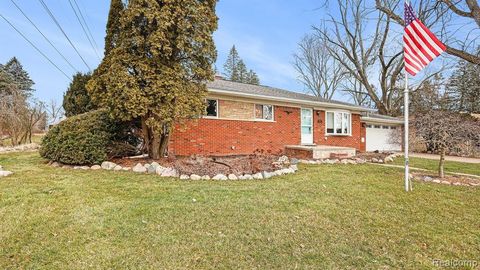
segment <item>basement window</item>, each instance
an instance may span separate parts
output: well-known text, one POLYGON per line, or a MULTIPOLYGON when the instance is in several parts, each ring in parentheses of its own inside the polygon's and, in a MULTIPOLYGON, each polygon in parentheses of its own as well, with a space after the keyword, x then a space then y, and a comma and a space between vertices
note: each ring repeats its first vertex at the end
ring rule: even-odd
POLYGON ((274 117, 273 105, 268 105, 256 104, 255 107, 255 119, 260 120, 262 120, 273 121, 274 117))
POLYGON ((206 114, 207 117, 218 117, 218 100, 212 99, 207 99, 206 102, 207 103, 206 114))
POLYGON ((351 114, 347 112, 327 112, 326 115, 326 133, 330 135, 351 135, 351 114))

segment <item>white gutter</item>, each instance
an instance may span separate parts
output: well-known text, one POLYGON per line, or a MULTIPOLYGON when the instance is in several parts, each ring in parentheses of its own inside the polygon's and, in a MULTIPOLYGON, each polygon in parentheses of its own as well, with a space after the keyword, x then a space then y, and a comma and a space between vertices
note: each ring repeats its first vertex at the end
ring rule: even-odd
POLYGON ((378 123, 383 124, 381 123, 390 124, 403 124, 403 119, 385 119, 379 118, 365 117, 361 117, 361 122, 372 123, 378 123))
POLYGON ((245 93, 229 91, 221 90, 222 89, 209 88, 209 93, 220 94, 231 96, 259 99, 264 100, 285 102, 311 106, 315 106, 329 108, 344 109, 360 111, 369 112, 374 112, 377 110, 368 108, 357 106, 348 105, 316 101, 309 101, 298 99, 294 99, 281 97, 269 96, 254 94, 245 93))

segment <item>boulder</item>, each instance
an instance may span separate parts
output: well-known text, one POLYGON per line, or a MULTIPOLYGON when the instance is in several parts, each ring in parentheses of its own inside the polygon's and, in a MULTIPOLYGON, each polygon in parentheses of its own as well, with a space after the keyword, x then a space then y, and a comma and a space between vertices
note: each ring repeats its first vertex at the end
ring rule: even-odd
POLYGON ((285 174, 283 170, 276 170, 275 173, 277 176, 280 176, 285 174))
POLYGON ((164 168, 166 169, 162 172, 161 176, 164 177, 177 177, 178 175, 177 171, 173 168, 164 168))
POLYGON ((234 174, 229 174, 228 177, 229 180, 238 180, 238 177, 234 174))
POLYGON ((202 176, 201 180, 209 180, 212 178, 208 175, 203 175, 205 176, 202 176))
POLYGON ((93 170, 99 170, 103 168, 99 165, 94 165, 90 168, 93 170))
POLYGON ((252 180, 253 178, 253 176, 249 174, 247 174, 243 175, 244 179, 247 180, 252 180))
POLYGON ((372 158, 371 161, 373 163, 377 163, 380 161, 376 158, 372 158))
POLYGON ((262 173, 257 173, 253 175, 252 174, 253 179, 263 179, 264 178, 262 173))
POLYGON ((441 181, 437 179, 432 180, 433 183, 441 183, 441 181))
POLYGON ((296 165, 291 165, 290 168, 295 171, 298 171, 298 166, 296 165))
POLYGON ((129 171, 133 168, 129 167, 123 167, 122 170, 125 171, 129 171))
POLYGON ((427 182, 430 182, 434 179, 432 177, 426 176, 422 179, 427 182))
POLYGON ((262 175, 264 179, 268 179, 272 177, 273 175, 269 172, 266 171, 262 172, 262 175))
POLYGON ((455 186, 460 186, 463 184, 459 182, 456 182, 452 184, 455 186))
POLYGON ((295 165, 299 163, 299 160, 296 158, 291 158, 290 160, 290 164, 295 165))
POLYGON ((279 163, 284 163, 282 164, 290 163, 289 158, 287 156, 283 155, 284 156, 281 156, 278 160, 279 163))
POLYGON ((137 163, 133 168, 133 172, 139 173, 143 173, 147 172, 147 170, 141 163, 137 163))
POLYGON ((156 172, 156 168, 159 168, 151 164, 147 169, 147 172, 150 174, 155 174, 156 172))
POLYGON ((106 161, 104 162, 102 162, 101 167, 103 169, 108 170, 112 170, 118 165, 112 162, 106 161))
POLYGON ((241 175, 237 177, 239 178, 237 179, 242 180, 246 180, 244 175, 241 175))
POLYGON ((158 175, 162 175, 162 174, 166 168, 165 168, 161 166, 160 166, 156 168, 155 173, 158 175))
POLYGON ((14 173, 10 171, 6 171, 0 170, 0 177, 6 177, 13 174, 14 173))
POLYGON ((180 178, 182 180, 187 180, 191 178, 187 175, 181 175, 180 178))
POLYGON ((201 176, 195 174, 191 174, 193 175, 190 175, 190 179, 193 180, 201 180, 201 176))
POLYGON ((153 166, 155 169, 161 166, 160 165, 160 164, 156 162, 153 162, 150 164, 152 168, 153 166))
POLYGON ((118 165, 116 166, 115 166, 113 170, 116 171, 121 171, 123 169, 122 166, 118 165))
POLYGON ((442 181, 441 183, 443 184, 450 185, 452 184, 448 181, 442 181))
POLYGON ((228 177, 222 174, 218 174, 212 178, 214 179, 212 180, 228 180, 228 177))
POLYGON ((388 156, 384 159, 385 163, 390 163, 394 162, 394 159, 390 156, 388 156))
POLYGON ((50 165, 53 167, 61 167, 61 164, 57 162, 54 162, 50 165))

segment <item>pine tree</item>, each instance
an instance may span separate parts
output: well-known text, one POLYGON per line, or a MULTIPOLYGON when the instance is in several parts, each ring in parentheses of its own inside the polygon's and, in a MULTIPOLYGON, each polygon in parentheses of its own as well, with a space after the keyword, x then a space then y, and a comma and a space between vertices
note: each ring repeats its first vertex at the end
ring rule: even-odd
POLYGON ((239 81, 240 77, 239 76, 238 69, 238 65, 241 60, 236 49, 235 45, 234 44, 229 53, 229 55, 224 65, 224 74, 227 79, 233 81, 239 81))
POLYGON ((478 113, 480 112, 480 66, 460 60, 455 70, 450 77, 447 86, 447 92, 454 100, 452 107, 452 109, 459 112, 478 113))
POLYGON ((141 120, 144 144, 150 157, 159 159, 165 152, 173 125, 185 119, 197 117, 203 113, 205 108, 204 100, 207 93, 206 82, 214 79, 213 65, 216 58, 216 51, 212 35, 217 28, 218 19, 215 13, 216 0, 182 0, 170 1, 148 0, 131 0, 122 14, 120 35, 114 47, 102 62, 87 86, 88 91, 93 100, 109 109, 111 116, 118 120, 129 121, 137 118, 141 120))
POLYGON ((64 96, 63 101, 63 107, 65 112, 65 116, 69 117, 84 113, 96 109, 94 105, 93 105, 86 89, 86 85, 91 78, 91 74, 87 74, 77 73, 73 78, 67 91, 64 96))
POLYGON ((28 73, 24 70, 22 65, 16 57, 14 57, 9 61, 2 67, 3 71, 7 73, 20 92, 22 94, 26 97, 30 96, 33 91, 32 86, 33 88, 34 82, 30 78, 28 73))
POLYGON ((120 31, 120 27, 121 13, 124 9, 124 5, 122 0, 111 0, 110 8, 109 13, 107 24, 106 36, 105 41, 105 56, 114 48, 116 43, 117 43, 120 31))
POLYGON ((252 70, 248 70, 244 62, 240 57, 236 49, 235 44, 231 49, 228 57, 224 65, 224 74, 227 79, 234 82, 238 82, 250 84, 254 84, 259 85, 259 79, 256 73, 252 70))

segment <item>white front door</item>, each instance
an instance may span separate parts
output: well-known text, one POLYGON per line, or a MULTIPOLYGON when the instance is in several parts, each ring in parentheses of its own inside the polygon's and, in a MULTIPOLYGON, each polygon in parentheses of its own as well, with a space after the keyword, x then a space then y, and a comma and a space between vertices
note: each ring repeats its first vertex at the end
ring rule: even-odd
POLYGON ((313 110, 311 109, 301 109, 301 144, 313 144, 313 110))

